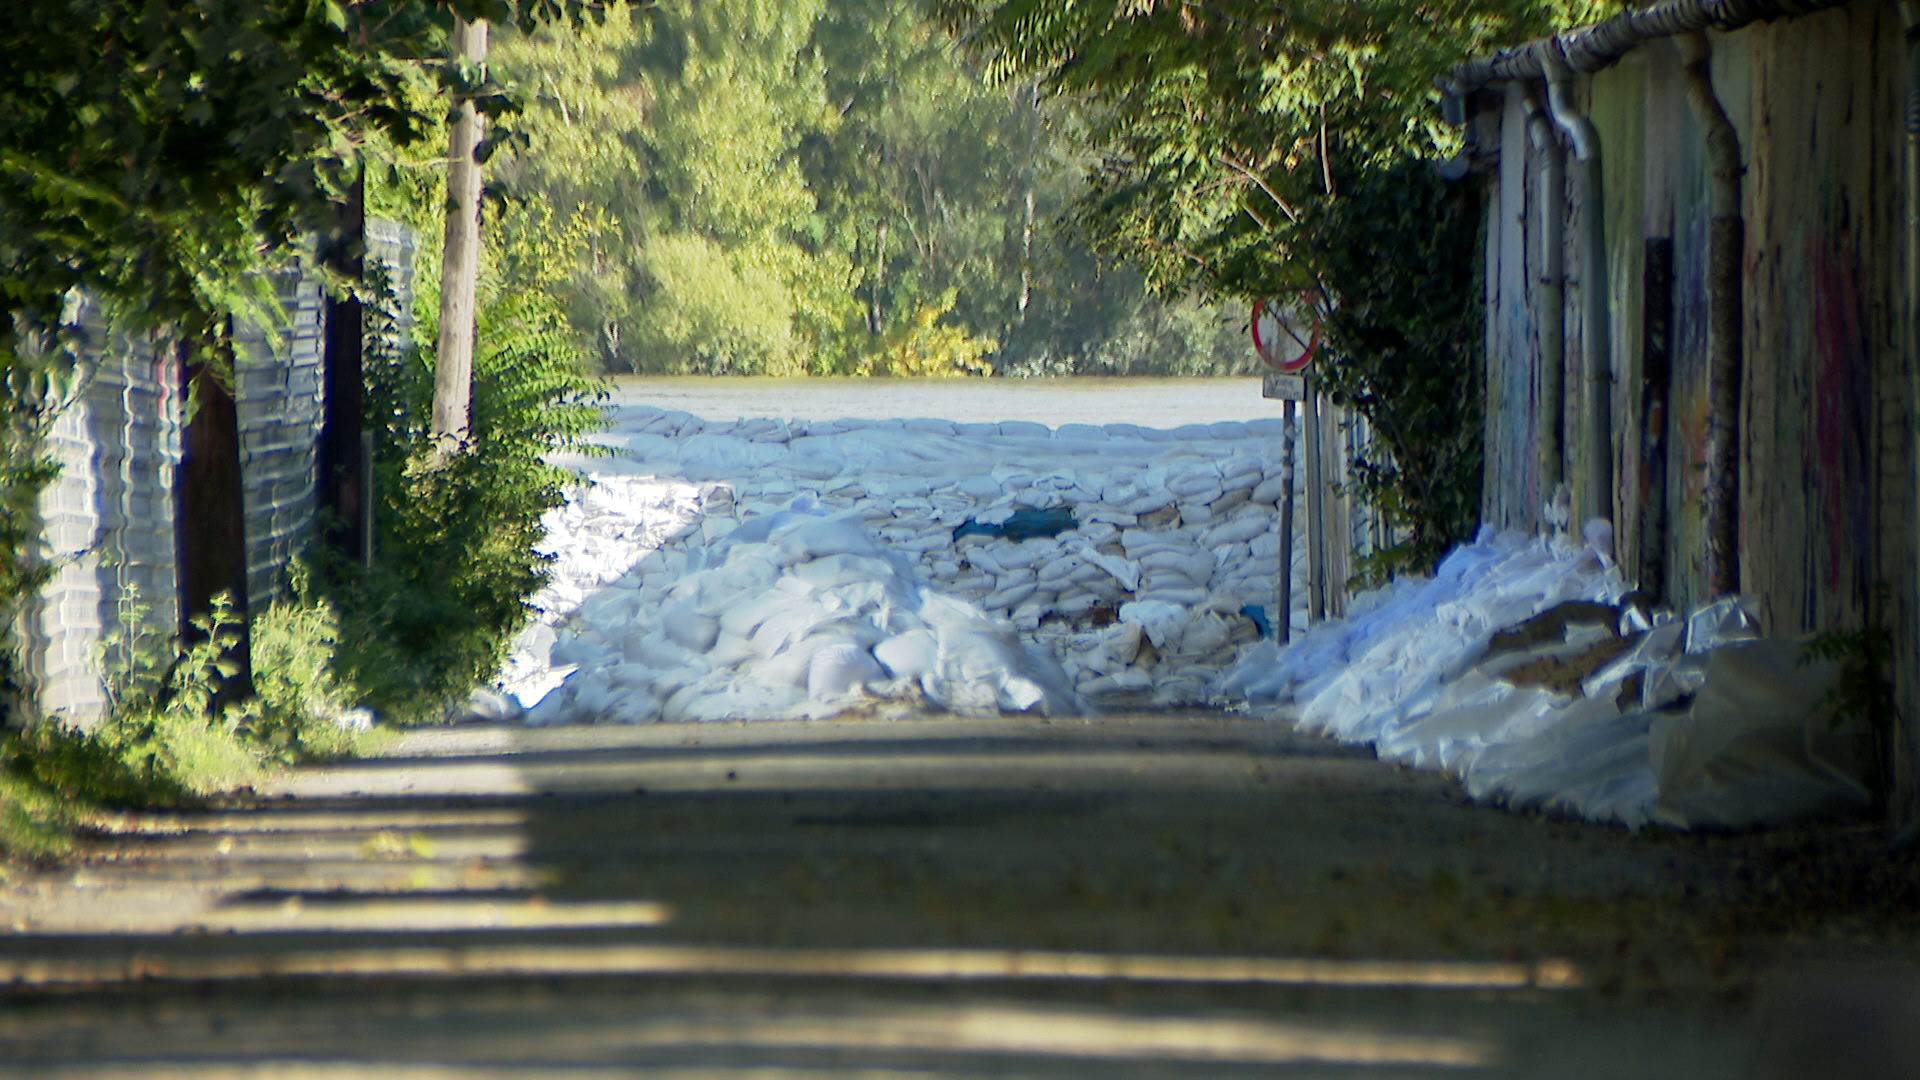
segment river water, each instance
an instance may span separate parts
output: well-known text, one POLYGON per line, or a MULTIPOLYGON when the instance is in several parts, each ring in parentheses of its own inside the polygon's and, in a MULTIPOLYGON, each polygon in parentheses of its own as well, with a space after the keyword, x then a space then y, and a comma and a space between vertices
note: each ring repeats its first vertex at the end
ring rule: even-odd
POLYGON ((1029 379, 977 379, 684 377, 623 376, 615 379, 614 403, 685 410, 710 421, 762 416, 814 421, 856 417, 876 419, 932 417, 960 422, 1033 421, 1055 426, 1072 422, 1097 424, 1126 423, 1169 429, 1185 424, 1278 417, 1281 402, 1262 399, 1259 377, 1175 378, 1068 377, 1029 379))

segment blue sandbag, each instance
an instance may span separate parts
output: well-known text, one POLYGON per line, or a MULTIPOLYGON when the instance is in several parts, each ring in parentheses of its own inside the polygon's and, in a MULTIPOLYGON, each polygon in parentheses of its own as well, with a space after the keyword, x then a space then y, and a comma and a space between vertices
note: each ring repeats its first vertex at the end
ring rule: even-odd
POLYGON ((1242 606, 1239 613, 1249 619, 1255 624, 1260 638, 1271 638, 1274 633, 1273 626, 1267 615, 1264 605, 1250 603, 1242 606))
POLYGON ((1077 524, 1069 507, 1059 507, 1045 510, 1026 508, 1015 510, 1002 524, 983 523, 969 518, 953 530, 954 542, 969 534, 1006 538, 1017 542, 1035 538, 1052 537, 1075 528, 1077 524))

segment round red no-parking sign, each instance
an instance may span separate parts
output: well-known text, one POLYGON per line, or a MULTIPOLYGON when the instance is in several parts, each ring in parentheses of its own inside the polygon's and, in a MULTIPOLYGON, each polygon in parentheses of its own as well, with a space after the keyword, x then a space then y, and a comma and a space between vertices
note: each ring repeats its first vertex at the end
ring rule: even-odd
POLYGON ((1319 328, 1309 326, 1301 319, 1298 308, 1285 306, 1278 301, 1262 300, 1255 302, 1252 309, 1251 330, 1256 352, 1270 368, 1283 373, 1298 373, 1310 365, 1320 343, 1319 328))

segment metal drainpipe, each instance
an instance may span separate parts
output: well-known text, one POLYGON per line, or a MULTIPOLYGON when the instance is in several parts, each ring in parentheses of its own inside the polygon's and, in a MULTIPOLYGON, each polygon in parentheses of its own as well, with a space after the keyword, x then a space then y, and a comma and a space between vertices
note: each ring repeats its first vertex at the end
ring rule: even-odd
POLYGON ((1564 63, 1551 59, 1546 65, 1549 107, 1555 125, 1570 138, 1577 166, 1569 177, 1584 209, 1584 229, 1580 237, 1581 255, 1584 430, 1579 514, 1582 519, 1613 520, 1611 408, 1613 381, 1611 366, 1609 300, 1598 134, 1590 119, 1578 112, 1572 101, 1572 72, 1564 63))
POLYGON ((1537 330, 1539 361, 1539 495, 1544 505, 1564 481, 1564 281, 1563 276, 1565 203, 1563 181, 1564 154, 1536 92, 1528 91, 1525 101, 1530 141, 1541 161, 1537 179, 1540 237, 1539 273, 1537 278, 1539 318, 1537 330))
POLYGON ((1712 83, 1708 40, 1703 33, 1693 32, 1676 37, 1683 60, 1689 105, 1704 133, 1711 171, 1711 212, 1708 267, 1709 333, 1707 483, 1703 494, 1706 538, 1706 591, 1709 597, 1737 593, 1740 588, 1740 415, 1744 374, 1744 323, 1743 298, 1744 221, 1741 205, 1741 152, 1737 134, 1716 96, 1712 83))

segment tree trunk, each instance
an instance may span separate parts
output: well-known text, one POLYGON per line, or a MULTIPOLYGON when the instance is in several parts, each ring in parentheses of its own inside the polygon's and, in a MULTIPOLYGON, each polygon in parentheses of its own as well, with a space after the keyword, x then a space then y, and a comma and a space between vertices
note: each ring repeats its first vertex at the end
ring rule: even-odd
MULTIPOLYGON (((448 181, 448 203, 441 288, 440 322, 431 431, 439 454, 457 452, 468 438, 475 327, 475 295, 478 265, 481 170, 474 154, 484 135, 484 121, 471 100, 463 100, 451 130, 448 181)), ((484 64, 487 51, 487 24, 483 21, 467 22, 456 17, 454 38, 455 58, 484 64)))
POLYGON ((228 657, 238 665, 238 671, 224 682, 216 698, 216 706, 252 697, 250 642, 245 626, 248 605, 246 540, 241 449, 236 403, 229 381, 233 371, 231 323, 184 336, 176 347, 182 386, 190 410, 182 437, 182 455, 176 476, 175 503, 180 627, 183 639, 190 643, 206 637, 192 622, 212 611, 214 597, 225 593, 242 625, 241 636, 228 657))
MULTIPOLYGON (((367 515, 371 513, 367 493, 361 490, 362 448, 364 313, 358 295, 350 293, 326 302, 324 358, 324 414, 318 449, 319 506, 325 525, 322 541, 342 558, 360 564, 366 560, 367 515)), ((363 168, 338 209, 338 225, 321 252, 328 268, 358 288, 364 281, 365 224, 363 168)))
POLYGON ((872 334, 877 337, 885 332, 882 304, 886 264, 886 243, 889 231, 887 223, 883 221, 878 224, 875 244, 873 277, 871 286, 868 323, 872 334))

